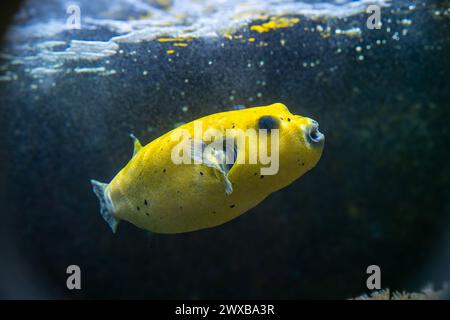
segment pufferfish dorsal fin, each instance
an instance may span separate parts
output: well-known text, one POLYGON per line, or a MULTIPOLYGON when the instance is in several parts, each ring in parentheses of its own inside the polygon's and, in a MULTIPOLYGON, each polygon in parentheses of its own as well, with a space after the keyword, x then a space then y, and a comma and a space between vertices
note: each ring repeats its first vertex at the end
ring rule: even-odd
POLYGON ((133 157, 137 154, 142 147, 142 146, 139 140, 135 137, 133 133, 132 134, 131 132, 130 137, 133 141, 134 147, 133 153, 133 157))
POLYGON ((234 141, 228 141, 221 139, 215 141, 208 145, 201 140, 197 140, 193 139, 191 147, 191 157, 194 161, 194 163, 203 164, 214 169, 218 170, 223 178, 224 185, 226 194, 230 195, 233 191, 233 187, 231 182, 228 177, 229 172, 236 159, 236 149, 234 141), (229 148, 226 148, 227 145, 233 147, 229 148), (226 150, 228 149, 232 149, 228 152, 226 150))

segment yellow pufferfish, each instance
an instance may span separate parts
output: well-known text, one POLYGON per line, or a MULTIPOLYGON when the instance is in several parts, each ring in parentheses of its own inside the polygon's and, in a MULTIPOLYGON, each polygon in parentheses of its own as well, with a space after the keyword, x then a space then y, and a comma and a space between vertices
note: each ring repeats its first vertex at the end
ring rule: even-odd
POLYGON ((107 184, 92 180, 93 192, 99 197, 101 214, 114 233, 120 221, 125 220, 140 228, 156 233, 170 234, 188 232, 218 226, 239 216, 257 205, 272 193, 288 185, 314 167, 321 157, 325 137, 318 129, 318 123, 309 118, 291 114, 285 105, 278 103, 271 105, 224 112, 209 115, 181 126, 163 135, 143 147, 134 136, 134 155, 125 167, 107 184), (196 138, 195 128, 200 124, 203 130, 213 129, 223 134, 224 143, 217 145, 229 146, 228 141, 233 141, 232 161, 223 161, 229 154, 225 158, 220 146, 209 155, 202 158, 197 156, 213 141, 218 142, 213 138, 209 141, 196 138), (263 169, 268 166, 258 158, 256 162, 249 161, 251 156, 249 151, 256 150, 272 153, 271 145, 276 142, 269 133, 263 144, 260 132, 278 131, 277 141, 279 165, 275 174, 263 174, 263 169), (173 159, 173 151, 180 146, 180 132, 189 133, 191 163, 175 163, 173 159), (243 139, 248 143, 240 144, 236 143, 238 136, 250 128, 258 132, 257 140, 243 139), (239 131, 230 140, 228 131, 239 131), (252 143, 257 143, 257 149, 250 149, 252 143))

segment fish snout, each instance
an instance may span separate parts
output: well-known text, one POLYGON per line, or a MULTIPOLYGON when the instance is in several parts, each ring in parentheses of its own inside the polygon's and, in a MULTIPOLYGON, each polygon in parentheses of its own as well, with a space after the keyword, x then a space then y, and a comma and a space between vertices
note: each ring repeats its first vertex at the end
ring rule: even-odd
POLYGON ((310 124, 306 129, 306 133, 307 139, 310 144, 315 146, 319 146, 323 144, 325 137, 319 130, 319 123, 316 121, 311 119, 310 124))

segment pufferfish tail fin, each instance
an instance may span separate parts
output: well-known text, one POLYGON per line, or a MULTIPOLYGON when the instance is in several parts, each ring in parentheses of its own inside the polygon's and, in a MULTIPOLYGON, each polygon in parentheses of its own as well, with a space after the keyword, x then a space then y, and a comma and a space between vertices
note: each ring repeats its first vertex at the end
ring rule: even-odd
POLYGON ((104 192, 108 184, 99 182, 95 180, 91 180, 93 191, 99 200, 100 204, 100 213, 104 220, 107 222, 113 233, 115 233, 119 224, 120 220, 114 216, 113 208, 109 196, 104 192))

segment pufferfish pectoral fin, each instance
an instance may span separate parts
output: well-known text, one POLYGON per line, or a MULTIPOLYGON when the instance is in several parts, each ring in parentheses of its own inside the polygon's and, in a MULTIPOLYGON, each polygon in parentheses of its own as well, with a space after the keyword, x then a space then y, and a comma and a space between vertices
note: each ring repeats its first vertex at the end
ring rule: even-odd
POLYGON ((130 137, 133 141, 134 147, 133 153, 133 157, 137 154, 142 147, 142 145, 139 140, 135 137, 133 133, 132 134, 131 132, 130 137))
POLYGON ((220 141, 220 146, 218 142, 214 142, 209 145, 205 144, 202 140, 193 140, 192 142, 191 157, 195 163, 203 164, 214 169, 218 170, 223 178, 224 185, 226 194, 230 195, 233 191, 233 187, 231 182, 228 178, 228 172, 230 171, 230 167, 225 162, 225 152, 223 149, 223 143, 224 142, 220 141))

